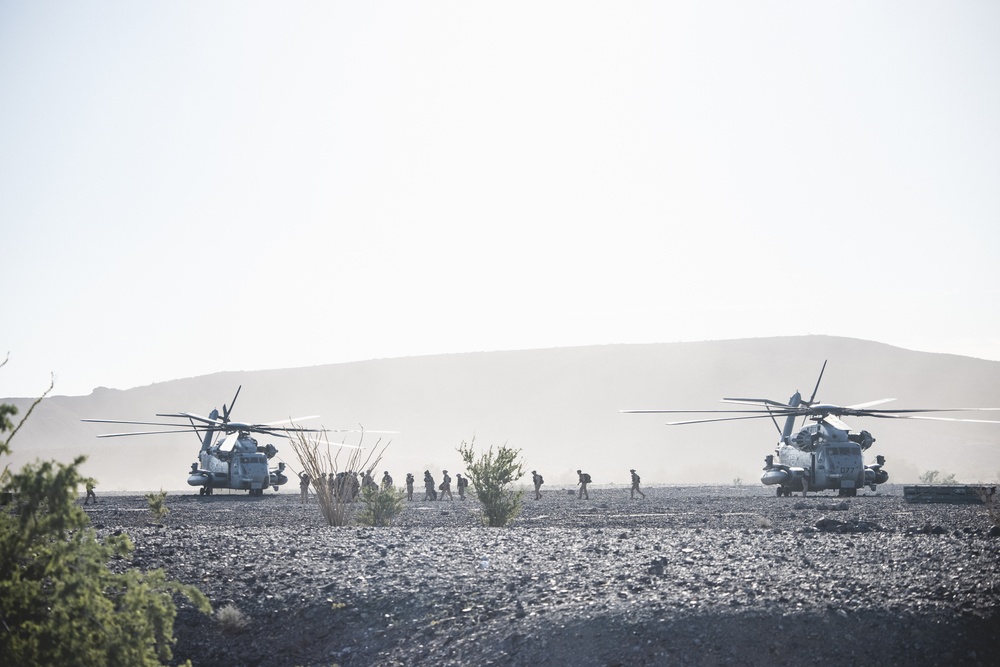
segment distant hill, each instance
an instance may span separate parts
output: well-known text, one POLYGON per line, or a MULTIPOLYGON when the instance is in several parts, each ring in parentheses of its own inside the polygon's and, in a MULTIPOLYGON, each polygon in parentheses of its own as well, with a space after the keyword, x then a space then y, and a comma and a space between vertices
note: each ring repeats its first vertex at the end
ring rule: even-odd
MULTIPOLYGON (((639 470, 645 484, 672 483, 757 484, 764 457, 773 451, 778 432, 769 420, 667 427, 665 415, 622 415, 624 408, 716 408, 721 397, 738 395, 786 400, 796 389, 810 395, 824 360, 829 360, 817 399, 845 406, 894 396, 892 407, 1000 407, 1000 362, 912 351, 863 340, 822 336, 806 336, 684 343, 599 346, 409 357, 279 370, 219 373, 124 390, 97 388, 89 396, 46 398, 13 442, 13 468, 36 458, 68 460, 82 453, 89 457, 84 470, 106 490, 186 489, 186 475, 200 445, 192 434, 96 439, 96 435, 116 428, 80 422, 82 418, 153 420, 157 412, 188 411, 203 414, 230 402, 238 386, 243 386, 233 414, 237 420, 262 422, 318 413, 325 427, 397 430, 381 465, 401 481, 408 470, 419 476, 428 468, 438 478, 443 467, 453 474, 462 470, 456 446, 475 437, 476 445, 504 444, 522 449, 526 470, 539 469, 549 486, 574 485, 578 467, 590 472, 596 483, 628 484, 630 467, 639 470)), ((955 474, 963 483, 1000 478, 1000 425, 872 419, 847 421, 872 432, 878 440, 869 454, 884 454, 892 482, 911 482, 929 468, 955 474)), ((296 471, 300 469, 289 446, 276 438, 280 456, 296 471)), ((0 399, 27 409, 27 399, 0 399)), ((1000 413, 977 416, 1000 421, 1000 413)))

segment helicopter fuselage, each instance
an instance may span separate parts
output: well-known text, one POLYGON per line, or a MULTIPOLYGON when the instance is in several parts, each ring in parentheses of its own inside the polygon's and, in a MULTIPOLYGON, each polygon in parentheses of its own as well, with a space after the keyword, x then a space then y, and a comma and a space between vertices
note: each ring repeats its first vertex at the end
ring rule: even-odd
POLYGON ((202 450, 199 455, 199 462, 194 464, 188 478, 188 485, 201 487, 201 495, 211 495, 216 488, 225 488, 249 491, 251 495, 261 495, 269 485, 276 489, 287 482, 287 477, 283 472, 285 463, 280 463, 277 469, 269 470, 268 453, 275 451, 273 447, 260 447, 255 439, 247 433, 239 432, 228 434, 202 450))
POLYGON ((883 458, 879 456, 877 464, 865 466, 862 452, 875 441, 866 430, 855 435, 818 418, 815 423, 804 427, 792 436, 790 427, 786 429, 775 450, 777 463, 774 456, 766 456, 764 472, 760 480, 766 485, 776 485, 778 495, 788 495, 796 491, 805 493, 812 491, 837 490, 841 496, 855 496, 858 489, 868 486, 873 490, 888 479, 888 474, 882 470, 883 458))

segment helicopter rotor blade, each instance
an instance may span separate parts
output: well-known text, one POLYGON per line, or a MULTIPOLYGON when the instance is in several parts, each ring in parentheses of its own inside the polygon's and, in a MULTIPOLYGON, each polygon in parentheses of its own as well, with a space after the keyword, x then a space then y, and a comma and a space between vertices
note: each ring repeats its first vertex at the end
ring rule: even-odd
POLYGON ((296 418, 290 418, 285 420, 281 420, 263 423, 257 426, 274 426, 282 424, 293 424, 301 421, 314 419, 318 419, 319 417, 317 414, 312 416, 308 416, 296 418))
POLYGON ((317 438, 306 438, 306 442, 310 445, 315 446, 327 446, 325 445, 355 449, 361 449, 361 445, 355 445, 344 443, 340 443, 327 440, 321 440, 317 438))
POLYGON ((306 428, 280 427, 262 427, 255 425, 250 428, 241 430, 246 430, 255 433, 270 435, 287 438, 294 433, 326 433, 327 429, 318 428, 314 429, 306 428))
POLYGON ((227 408, 225 404, 223 406, 223 421, 229 422, 229 416, 234 406, 242 387, 243 386, 239 385, 233 399, 227 408))
POLYGON ((619 410, 619 413, 628 414, 692 414, 697 413, 720 414, 750 414, 762 416, 793 414, 798 415, 800 411, 792 409, 787 406, 782 406, 786 410, 724 410, 720 409, 710 410, 657 409, 639 409, 619 410))
POLYGON ((790 409, 794 409, 793 406, 777 401, 771 399, 757 398, 724 398, 720 401, 724 403, 755 405, 760 404, 765 405, 769 405, 781 408, 790 409))
POLYGON ((847 406, 845 408, 853 410, 867 408, 876 405, 882 404, 896 400, 895 398, 885 398, 869 402, 847 406))
POLYGON ((902 419, 925 420, 959 422, 995 424, 1000 424, 1000 421, 994 420, 974 419, 943 417, 937 417, 908 414, 874 413, 865 415, 876 418, 891 419, 902 419))
POLYGON ((825 360, 820 373, 818 379, 811 396, 809 401, 805 402, 806 405, 810 406, 814 403, 818 390, 818 388, 822 379, 828 360, 825 360))
POLYGON ((850 431, 851 427, 842 421, 837 417, 833 415, 826 415, 821 417, 816 421, 825 423, 839 430, 850 431))
POLYGON ((181 419, 186 419, 196 421, 215 427, 223 427, 227 422, 218 419, 214 419, 189 412, 184 412, 180 413, 157 413, 156 416, 167 417, 171 417, 181 419))
POLYGON ((172 430, 148 431, 144 431, 120 433, 99 434, 95 437, 102 438, 142 435, 150 435, 174 433, 200 433, 201 431, 189 428, 182 428, 184 429, 172 430))
POLYGON ((755 419, 770 418, 771 414, 757 414, 755 415, 743 416, 725 417, 689 420, 670 422, 665 424, 671 426, 678 425, 718 422, 755 419))
POLYGON ((95 423, 121 424, 126 425, 142 425, 153 426, 176 427, 183 427, 193 430, 193 427, 186 427, 185 425, 171 422, 157 422, 135 421, 120 420, 98 419, 81 419, 82 422, 95 423))

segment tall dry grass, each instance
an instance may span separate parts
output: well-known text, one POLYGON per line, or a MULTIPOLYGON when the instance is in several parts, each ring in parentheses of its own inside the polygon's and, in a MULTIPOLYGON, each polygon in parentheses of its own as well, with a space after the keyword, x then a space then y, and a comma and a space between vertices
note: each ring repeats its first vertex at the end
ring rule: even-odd
POLYGON ((364 433, 362 429, 358 445, 331 442, 325 432, 318 438, 309 433, 295 432, 290 437, 290 443, 298 458, 305 473, 309 475, 311 485, 317 497, 321 512, 329 526, 344 526, 350 523, 354 497, 347 484, 337 484, 337 474, 343 472, 348 474, 342 480, 352 479, 355 473, 372 473, 380 461, 389 443, 382 445, 380 438, 370 450, 363 447, 364 433))

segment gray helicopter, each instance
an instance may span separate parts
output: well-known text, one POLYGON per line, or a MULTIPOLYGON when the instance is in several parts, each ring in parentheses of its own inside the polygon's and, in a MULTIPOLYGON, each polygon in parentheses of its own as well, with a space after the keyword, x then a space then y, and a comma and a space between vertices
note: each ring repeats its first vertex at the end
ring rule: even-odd
POLYGON ((768 418, 773 421, 781 436, 773 455, 766 456, 761 483, 776 487, 777 496, 789 496, 794 492, 836 490, 841 497, 855 496, 860 488, 869 487, 872 491, 889 479, 888 472, 884 469, 885 457, 877 455, 873 464, 865 465, 862 453, 872 447, 876 439, 866 430, 855 432, 839 417, 863 417, 971 422, 1000 424, 998 421, 925 416, 914 413, 1000 410, 1000 408, 904 409, 892 410, 871 408, 896 399, 888 398, 845 407, 816 402, 815 398, 826 367, 825 361, 810 400, 805 401, 797 390, 786 403, 764 398, 724 398, 721 402, 757 406, 757 409, 699 410, 622 410, 623 413, 712 413, 739 415, 670 422, 666 425, 677 425, 768 418), (813 421, 795 432, 795 420, 800 417, 813 421), (783 429, 777 420, 785 417, 783 429))
POLYGON ((222 416, 216 408, 206 417, 188 412, 157 414, 158 417, 187 420, 186 424, 182 422, 150 422, 100 419, 83 419, 84 422, 170 427, 166 430, 160 430, 99 434, 99 438, 190 432, 198 434, 202 442, 198 461, 192 464, 187 481, 190 486, 200 487, 199 495, 212 495, 215 489, 247 490, 251 496, 260 496, 268 486, 276 491, 288 481, 283 461, 275 468, 269 468, 269 462, 278 451, 272 444, 260 445, 253 433, 287 439, 291 433, 324 433, 326 429, 316 429, 279 425, 315 418, 309 417, 260 424, 231 421, 230 414, 240 392, 240 386, 229 406, 223 405, 222 416))

